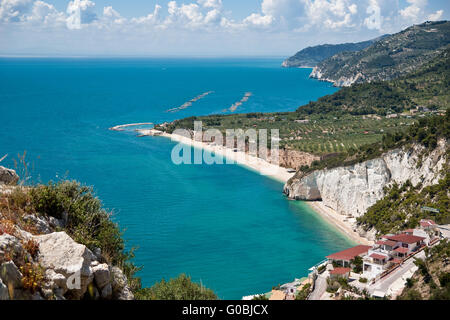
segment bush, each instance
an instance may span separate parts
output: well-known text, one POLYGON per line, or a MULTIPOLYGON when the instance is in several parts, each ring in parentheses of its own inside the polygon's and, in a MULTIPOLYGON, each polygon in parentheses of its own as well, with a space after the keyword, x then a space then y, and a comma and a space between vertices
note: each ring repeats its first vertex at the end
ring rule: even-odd
POLYGON ((164 279, 154 285, 150 288, 141 289, 136 292, 136 299, 143 300, 217 300, 218 298, 213 291, 191 281, 191 278, 182 273, 181 275, 176 278, 165 281, 164 279))
POLYGON ((50 182, 48 185, 42 185, 32 188, 30 192, 31 203, 37 213, 52 216, 59 219, 65 218, 67 220, 64 231, 77 242, 86 245, 91 251, 96 248, 100 248, 103 256, 107 263, 120 267, 124 272, 128 279, 131 290, 134 291, 141 289, 141 280, 134 275, 141 269, 135 266, 130 260, 134 257, 133 248, 129 252, 125 251, 125 244, 120 230, 117 224, 111 221, 111 214, 102 208, 102 202, 95 196, 91 187, 83 186, 79 183, 75 181, 62 181, 57 183, 50 182))
POLYGON ((361 277, 360 279, 359 277, 359 282, 363 283, 367 283, 368 281, 368 279, 363 277, 361 277))
POLYGON ((118 225, 110 220, 111 214, 105 211, 102 207, 101 201, 95 196, 91 187, 83 186, 74 181, 64 181, 56 183, 51 182, 47 185, 37 186, 30 191, 31 201, 35 209, 39 213, 49 215, 59 219, 66 217, 67 221, 65 229, 70 236, 77 242, 86 245, 89 249, 100 248, 105 258, 112 264, 122 266, 124 262, 128 259, 128 254, 124 252, 124 242, 120 231, 118 225))
POLYGON ((306 300, 308 296, 311 291, 311 285, 310 283, 306 283, 302 288, 297 294, 295 299, 298 300, 306 300))

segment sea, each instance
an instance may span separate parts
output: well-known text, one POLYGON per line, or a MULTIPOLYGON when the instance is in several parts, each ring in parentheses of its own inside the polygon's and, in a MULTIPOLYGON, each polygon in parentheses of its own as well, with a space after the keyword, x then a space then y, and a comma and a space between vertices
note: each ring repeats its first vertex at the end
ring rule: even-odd
POLYGON ((213 290, 222 299, 240 299, 245 295, 268 292, 275 286, 306 276, 310 267, 324 259, 326 255, 350 247, 353 243, 301 201, 288 201, 282 193, 282 183, 237 165, 176 165, 171 160, 171 152, 176 143, 164 137, 139 137, 132 129, 121 132, 107 130, 113 125, 142 122, 160 123, 191 116, 238 113, 290 111, 337 90, 327 83, 309 79, 310 69, 281 69, 282 58, 63 58, 0 58, 0 157, 9 154, 1 165, 14 168, 16 160, 24 155, 29 178, 25 183, 44 183, 71 178, 93 187, 105 208, 113 213, 112 218, 124 232, 127 248, 136 248, 134 262, 143 269, 138 273, 144 286, 151 286, 162 279, 170 279, 184 272, 195 281, 213 290))

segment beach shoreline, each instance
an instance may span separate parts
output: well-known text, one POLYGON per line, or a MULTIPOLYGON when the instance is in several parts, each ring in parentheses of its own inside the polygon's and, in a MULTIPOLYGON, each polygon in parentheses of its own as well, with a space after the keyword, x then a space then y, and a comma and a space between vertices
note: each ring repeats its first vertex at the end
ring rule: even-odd
POLYGON ((351 223, 344 220, 348 218, 347 217, 338 213, 331 208, 326 206, 322 201, 305 201, 305 203, 329 223, 336 227, 340 232, 344 234, 355 243, 365 245, 373 245, 373 241, 371 241, 361 236, 355 231, 354 231, 351 223))
MULTIPOLYGON (((180 135, 167 133, 152 129, 137 130, 141 136, 159 136, 171 139, 172 141, 181 143, 211 152, 221 156, 225 159, 231 159, 237 164, 276 180, 282 183, 286 183, 295 173, 289 172, 289 169, 278 166, 260 158, 253 156, 241 151, 234 151, 229 148, 194 140, 180 135), (270 174, 263 174, 265 172, 270 174)), ((305 201, 306 204, 316 213, 328 223, 336 228, 340 232, 353 242, 360 244, 369 245, 374 243, 361 236, 354 230, 352 225, 349 221, 345 221, 347 217, 338 213, 334 210, 324 205, 322 201, 305 201)))
POLYGON ((212 143, 208 143, 194 140, 180 135, 167 133, 151 129, 136 130, 142 136, 158 136, 168 138, 175 142, 195 147, 196 148, 205 150, 223 158, 223 162, 228 164, 230 160, 235 164, 243 166, 251 170, 278 181, 282 183, 285 183, 294 176, 295 172, 290 172, 292 169, 285 168, 271 163, 265 160, 236 149, 231 149, 224 146, 216 145, 212 143))

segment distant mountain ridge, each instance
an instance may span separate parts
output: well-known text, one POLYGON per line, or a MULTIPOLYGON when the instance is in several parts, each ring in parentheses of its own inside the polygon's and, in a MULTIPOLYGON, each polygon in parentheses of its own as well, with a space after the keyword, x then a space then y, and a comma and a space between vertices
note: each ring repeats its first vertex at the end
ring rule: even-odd
POLYGON ((412 72, 416 70, 437 56, 447 48, 450 43, 450 21, 439 21, 437 22, 428 22, 410 27, 398 33, 385 37, 362 50, 353 52, 342 52, 324 60, 314 67, 311 77, 321 80, 333 82, 335 86, 349 86, 355 83, 360 83, 378 81, 392 80, 412 72))
POLYGON ((282 64, 283 67, 291 68, 292 67, 310 67, 312 68, 322 61, 335 55, 342 52, 351 52, 363 50, 385 36, 382 37, 366 41, 355 43, 333 44, 325 44, 316 46, 308 47, 298 52, 293 56, 285 60, 282 64))

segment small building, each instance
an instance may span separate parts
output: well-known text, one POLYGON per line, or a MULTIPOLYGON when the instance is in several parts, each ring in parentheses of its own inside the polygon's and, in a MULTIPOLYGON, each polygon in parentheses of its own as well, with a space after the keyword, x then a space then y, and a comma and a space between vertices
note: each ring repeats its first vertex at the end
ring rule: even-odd
POLYGON ((441 234, 440 230, 438 226, 433 220, 429 219, 423 219, 419 221, 420 227, 420 228, 427 232, 433 237, 437 237, 441 235, 441 234))
POLYGON ((327 258, 329 263, 333 263, 338 266, 345 267, 351 267, 351 260, 352 260, 357 256, 363 257, 371 248, 371 246, 363 245, 359 245, 336 253, 334 253, 326 257, 327 258))

